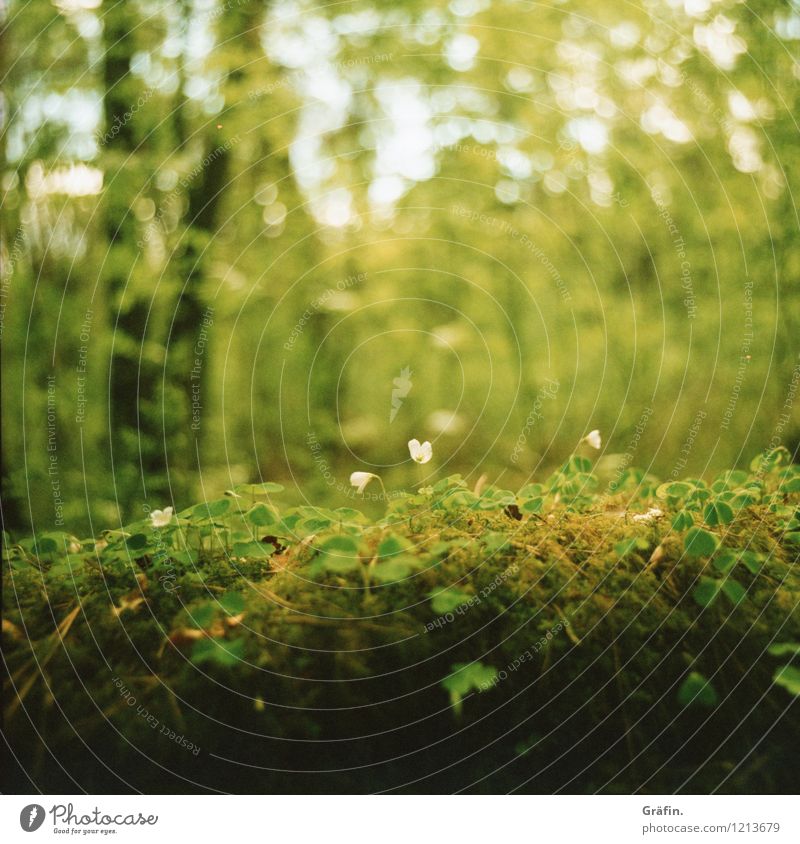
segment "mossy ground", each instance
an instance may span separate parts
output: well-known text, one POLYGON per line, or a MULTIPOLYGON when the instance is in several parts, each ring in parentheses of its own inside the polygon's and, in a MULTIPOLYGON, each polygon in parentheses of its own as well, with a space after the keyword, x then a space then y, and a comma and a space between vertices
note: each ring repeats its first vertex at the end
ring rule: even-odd
POLYGON ((653 494, 599 497, 572 508, 555 499, 526 507, 469 493, 458 480, 406 499, 374 526, 353 511, 325 511, 321 532, 310 532, 308 512, 259 529, 272 540, 253 556, 237 556, 244 548, 224 515, 209 515, 194 552, 159 538, 144 546, 134 530, 91 546, 16 545, 4 563, 5 599, 4 652, 14 691, 6 696, 5 733, 20 770, 12 790, 190 792, 507 792, 785 792, 796 789, 796 763, 800 742, 796 697, 773 679, 783 660, 769 652, 770 645, 800 641, 798 548, 791 534, 795 493, 743 505, 729 523, 706 528, 719 547, 710 554, 688 554, 686 532, 674 529, 675 516, 692 504, 660 500, 661 514, 636 520, 653 494), (725 551, 747 552, 749 565, 723 563, 725 551), (740 591, 697 591, 734 580, 740 591))

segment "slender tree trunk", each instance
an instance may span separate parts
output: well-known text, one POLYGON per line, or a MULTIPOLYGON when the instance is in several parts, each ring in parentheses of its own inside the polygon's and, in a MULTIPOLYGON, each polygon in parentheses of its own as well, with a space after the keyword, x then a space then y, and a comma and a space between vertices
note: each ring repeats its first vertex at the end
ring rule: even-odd
POLYGON ((138 169, 142 167, 141 150, 137 150, 135 122, 130 113, 142 91, 130 73, 131 58, 134 51, 133 33, 136 23, 131 3, 110 4, 103 18, 105 45, 103 75, 106 130, 106 232, 108 253, 105 258, 107 292, 111 303, 112 347, 109 382, 110 427, 115 482, 122 487, 117 498, 125 499, 128 484, 148 495, 164 493, 166 486, 155 407, 158 393, 158 365, 143 350, 150 298, 138 296, 128 287, 132 269, 140 257, 137 243, 137 229, 131 205, 140 187, 133 168, 134 152, 138 169))

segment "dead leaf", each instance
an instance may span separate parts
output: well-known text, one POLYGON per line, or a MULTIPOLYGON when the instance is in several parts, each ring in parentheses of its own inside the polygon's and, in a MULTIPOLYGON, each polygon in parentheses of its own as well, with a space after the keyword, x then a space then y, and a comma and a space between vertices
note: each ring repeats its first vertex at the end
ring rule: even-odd
POLYGON ((124 612, 129 610, 134 612, 144 601, 144 597, 137 593, 130 593, 130 594, 121 598, 119 606, 112 606, 112 613, 115 617, 119 617, 124 612))
POLYGON ((229 627, 233 627, 238 626, 242 622, 247 613, 243 612, 236 615, 226 617, 225 622, 229 627))
POLYGON ((17 641, 23 638, 23 634, 19 627, 7 619, 3 618, 2 621, 2 633, 9 636, 13 640, 17 641))

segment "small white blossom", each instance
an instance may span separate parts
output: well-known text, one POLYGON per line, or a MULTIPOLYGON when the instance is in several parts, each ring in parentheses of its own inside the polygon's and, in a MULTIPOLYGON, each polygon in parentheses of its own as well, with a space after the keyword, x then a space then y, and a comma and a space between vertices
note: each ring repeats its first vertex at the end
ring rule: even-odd
POLYGON ((172 521, 173 515, 173 507, 167 507, 162 510, 153 510, 150 514, 150 520, 153 527, 158 528, 166 526, 172 521))
POLYGON ((658 508, 650 508, 645 513, 635 514, 631 518, 635 522, 648 523, 663 516, 663 511, 658 508))
POLYGON ((431 443, 427 441, 421 444, 416 438, 409 441, 408 446, 411 458, 416 462, 420 464, 424 464, 430 461, 432 457, 432 448, 431 443))
POLYGON ((602 444, 601 435, 599 430, 595 429, 588 434, 582 441, 586 443, 591 447, 598 450, 600 449, 602 444))
POLYGON ((352 486, 356 487, 358 493, 362 493, 368 484, 374 479, 379 479, 375 473, 355 471, 350 476, 350 482, 352 486))

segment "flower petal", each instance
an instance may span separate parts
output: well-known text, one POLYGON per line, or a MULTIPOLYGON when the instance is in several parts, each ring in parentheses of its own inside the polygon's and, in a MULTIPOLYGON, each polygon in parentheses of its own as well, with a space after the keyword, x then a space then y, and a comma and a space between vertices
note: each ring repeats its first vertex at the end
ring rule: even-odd
POLYGON ((430 442, 426 441, 421 445, 420 449, 420 453, 419 462, 422 464, 429 462, 432 458, 432 446, 430 442))
POLYGON ((150 520, 153 527, 163 527, 171 523, 173 515, 173 507, 165 507, 163 511, 159 509, 153 510, 150 514, 150 520))
POLYGON ((357 493, 362 493, 370 481, 379 477, 373 473, 356 471, 350 475, 350 484, 357 488, 357 493))
POLYGON ((599 450, 602 446, 602 442, 601 435, 599 430, 595 429, 588 434, 583 440, 591 447, 599 450))

